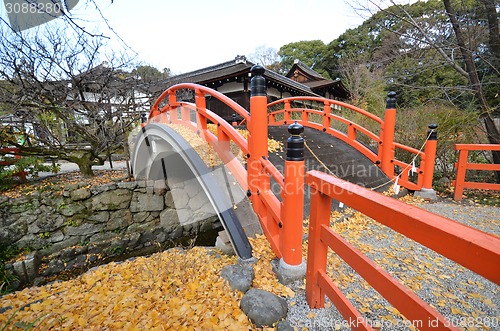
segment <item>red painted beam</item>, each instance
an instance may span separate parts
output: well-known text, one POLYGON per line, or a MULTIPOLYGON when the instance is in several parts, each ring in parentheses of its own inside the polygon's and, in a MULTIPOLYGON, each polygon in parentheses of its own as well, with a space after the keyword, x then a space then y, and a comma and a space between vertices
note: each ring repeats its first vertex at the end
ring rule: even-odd
POLYGON ((417 207, 409 205, 395 199, 317 171, 308 171, 305 182, 310 186, 368 216, 381 223, 477 273, 495 283, 500 285, 500 238, 427 211, 417 207))

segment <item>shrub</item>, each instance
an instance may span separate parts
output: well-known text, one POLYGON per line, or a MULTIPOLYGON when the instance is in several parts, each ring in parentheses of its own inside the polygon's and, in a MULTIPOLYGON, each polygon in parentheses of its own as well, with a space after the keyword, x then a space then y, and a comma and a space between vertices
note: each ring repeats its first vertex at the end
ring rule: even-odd
MULTIPOLYGON (((438 125, 438 142, 436 155, 435 172, 435 178, 446 177, 451 178, 455 175, 454 164, 457 161, 458 155, 453 146, 458 143, 468 144, 485 143, 486 139, 481 122, 477 113, 461 110, 441 104, 428 104, 423 106, 411 109, 398 109, 396 124, 395 140, 400 143, 419 149, 423 144, 427 136, 428 125, 434 123, 438 125)), ((478 153, 471 153, 471 158, 474 162, 478 162, 479 160, 488 161, 490 157, 487 153, 480 152, 478 153)), ((409 162, 413 158, 413 154, 398 150, 396 150, 396 158, 409 162)))

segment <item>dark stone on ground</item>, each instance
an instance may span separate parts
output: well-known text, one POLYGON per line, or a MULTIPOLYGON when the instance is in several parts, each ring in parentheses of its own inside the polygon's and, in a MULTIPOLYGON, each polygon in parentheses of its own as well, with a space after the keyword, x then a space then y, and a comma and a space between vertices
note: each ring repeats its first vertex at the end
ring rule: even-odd
POLYGON ((240 303, 241 308, 250 319, 257 327, 272 326, 286 317, 288 310, 287 302, 282 298, 276 295, 266 291, 258 289, 249 289, 243 297, 240 303))
POLYGON ((229 285, 231 286, 232 290, 236 290, 240 291, 244 293, 248 291, 250 287, 255 276, 254 270, 252 266, 247 264, 237 264, 233 265, 230 265, 223 268, 221 274, 222 278, 228 281, 229 285))
POLYGON ((283 321, 279 322, 276 329, 278 330, 276 331, 293 331, 295 330, 288 321, 283 321))

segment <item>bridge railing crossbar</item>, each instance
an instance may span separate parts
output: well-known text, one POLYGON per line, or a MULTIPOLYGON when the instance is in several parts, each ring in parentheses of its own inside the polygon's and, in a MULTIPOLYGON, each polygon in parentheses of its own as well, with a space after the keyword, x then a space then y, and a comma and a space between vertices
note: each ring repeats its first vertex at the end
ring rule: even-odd
POLYGON ((328 249, 332 250, 349 265, 378 292, 382 295, 399 311, 420 330, 458 330, 437 311, 351 244, 330 228, 330 207, 333 199, 345 203, 355 210, 452 260, 500 285, 498 270, 500 262, 500 238, 402 202, 318 171, 309 171, 306 176, 306 184, 311 187, 311 201, 306 282, 306 298, 310 308, 323 308, 325 295, 329 297, 346 320, 356 322, 357 330, 373 330, 349 300, 340 290, 326 273, 328 249))
POLYGON ((249 117, 247 111, 232 100, 220 93, 211 89, 195 84, 186 83, 176 85, 168 89, 160 96, 152 107, 149 117, 149 121, 168 124, 181 124, 197 134, 205 140, 214 150, 228 168, 243 189, 247 190, 247 176, 245 168, 238 160, 230 148, 230 141, 234 142, 240 149, 244 155, 248 155, 248 143, 246 139, 226 121, 213 112, 206 108, 206 96, 212 96, 231 107, 241 116, 246 119, 249 117), (175 93, 182 90, 191 90, 195 92, 195 103, 190 102, 178 101, 175 93), (217 134, 212 133, 208 128, 209 121, 217 126, 217 134), (160 107, 163 102, 165 104, 160 107))
MULTIPOLYGON (((0 161, 0 166, 6 166, 15 165, 21 158, 21 156, 19 152, 19 148, 15 147, 2 147, 4 148, 0 148, 0 155, 6 155, 10 154, 14 156, 14 159, 10 160, 8 160, 0 161)), ((21 170, 17 172, 12 174, 12 176, 16 176, 20 178, 22 182, 25 182, 27 173, 23 170, 21 170)))
POLYGON ((398 180, 398 184, 412 190, 419 190, 423 188, 431 188, 433 172, 430 167, 434 165, 435 151, 432 147, 432 143, 426 144, 425 149, 418 150, 394 141, 394 131, 396 117, 395 100, 395 94, 390 92, 385 113, 383 119, 367 111, 340 101, 317 97, 291 97, 275 101, 268 104, 268 109, 275 109, 269 113, 268 125, 285 125, 296 121, 302 125, 327 133, 345 142, 355 148, 379 167, 393 181, 398 180), (349 119, 336 114, 340 110, 347 110, 374 122, 374 128, 377 133, 349 119), (404 151, 411 155, 409 163, 395 157, 396 149, 404 151), (314 104, 319 107, 323 105, 321 110, 304 107, 308 104, 314 104), (363 143, 360 138, 360 132, 366 138, 363 143), (410 174, 414 175, 410 179, 410 174))
POLYGON ((469 155, 469 151, 500 151, 500 145, 490 144, 456 144, 455 148, 459 153, 458 161, 455 165, 456 171, 456 178, 453 182, 453 186, 455 187, 454 196, 454 200, 458 201, 462 200, 462 195, 465 188, 483 189, 490 190, 500 190, 500 184, 490 183, 483 183, 470 181, 466 181, 466 174, 467 170, 500 171, 500 165, 495 164, 469 163, 468 159, 469 155))

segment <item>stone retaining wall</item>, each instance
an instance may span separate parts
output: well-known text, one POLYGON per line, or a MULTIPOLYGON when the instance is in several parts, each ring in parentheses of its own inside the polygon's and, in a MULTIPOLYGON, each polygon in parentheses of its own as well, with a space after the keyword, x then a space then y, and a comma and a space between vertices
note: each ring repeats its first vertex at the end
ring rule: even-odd
POLYGON ((0 246, 6 247, 13 246, 31 252, 22 260, 5 265, 6 270, 18 279, 14 288, 29 284, 41 284, 61 273, 79 269, 83 270, 104 260, 121 256, 131 256, 155 247, 167 246, 180 238, 195 236, 201 232, 213 230, 220 227, 219 220, 214 216, 196 217, 194 222, 180 224, 171 189, 163 181, 141 181, 137 182, 121 182, 92 187, 86 182, 63 186, 54 186, 21 198, 8 198, 0 195, 0 246))

